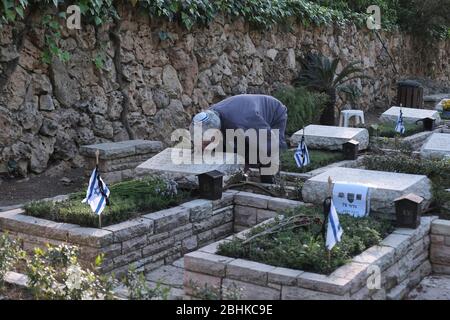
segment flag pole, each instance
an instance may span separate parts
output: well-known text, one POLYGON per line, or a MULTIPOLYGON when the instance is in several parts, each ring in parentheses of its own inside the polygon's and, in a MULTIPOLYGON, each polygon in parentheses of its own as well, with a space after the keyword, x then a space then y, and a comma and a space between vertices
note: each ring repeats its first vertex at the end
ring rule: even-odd
MULTIPOLYGON (((95 153, 96 159, 96 163, 97 175, 98 173, 99 157, 99 150, 97 149, 95 153)), ((98 215, 99 221, 99 227, 101 230, 102 226, 101 219, 101 214, 98 215)))
MULTIPOLYGON (((332 180, 330 175, 328 178, 328 194, 330 198, 330 209, 331 211, 331 207, 332 203, 331 204, 332 198, 332 180)), ((328 264, 330 267, 331 263, 331 251, 332 249, 328 250, 327 251, 328 264)), ((328 213, 328 223, 330 223, 330 216, 328 213)))

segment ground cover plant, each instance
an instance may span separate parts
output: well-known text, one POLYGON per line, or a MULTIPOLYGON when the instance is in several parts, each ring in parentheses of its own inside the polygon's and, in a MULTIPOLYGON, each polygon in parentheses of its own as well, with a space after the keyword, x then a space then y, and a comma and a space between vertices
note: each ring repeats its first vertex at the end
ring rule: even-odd
POLYGON ((394 230, 391 221, 371 217, 357 218, 347 215, 339 215, 340 222, 344 231, 341 242, 336 245, 331 252, 329 260, 322 231, 322 223, 323 219, 322 208, 317 206, 313 207, 302 206, 285 212, 282 218, 276 218, 274 222, 253 228, 245 239, 235 238, 230 241, 220 244, 218 249, 217 254, 236 258, 240 258, 259 262, 271 265, 324 274, 329 274, 339 267, 347 263, 350 259, 372 246, 377 244, 394 230))
MULTIPOLYGON (((105 226, 121 222, 140 215, 153 212, 175 206, 189 199, 190 195, 188 192, 177 190, 172 182, 153 177, 140 180, 132 180, 119 183, 110 186, 110 205, 106 207, 102 214, 102 226, 105 226)), ((98 227, 99 223, 98 216, 93 213, 88 205, 81 202, 85 195, 85 191, 70 195, 69 199, 61 202, 43 201, 32 202, 25 206, 25 214, 54 221, 72 223, 88 227, 98 227)))
POLYGON ((97 257, 90 268, 83 267, 79 261, 80 251, 78 247, 65 244, 54 246, 49 245, 45 248, 35 248, 33 252, 25 252, 20 248, 19 241, 10 239, 8 235, 2 234, 0 238, 0 298, 4 299, 71 300, 106 300, 117 299, 117 293, 115 289, 120 287, 123 293, 128 299, 139 300, 168 299, 169 289, 158 283, 153 289, 149 287, 143 274, 137 272, 134 266, 130 267, 125 276, 118 280, 112 275, 103 275, 96 272, 103 260, 101 255, 97 257), (6 273, 12 271, 23 272, 27 277, 27 287, 18 287, 5 283, 3 278, 6 273))
POLYGON ((395 131, 395 123, 384 124, 383 122, 383 124, 379 124, 373 125, 369 128, 369 132, 374 136, 390 138, 399 137, 406 137, 423 131, 423 125, 404 123, 405 128, 405 132, 404 133, 400 135, 399 133, 395 131))
POLYGON ((310 160, 311 161, 309 165, 303 168, 299 168, 296 163, 294 157, 295 149, 284 151, 280 156, 281 170, 283 171, 301 173, 307 172, 330 164, 336 162, 344 160, 344 156, 342 152, 337 151, 315 150, 309 150, 310 160))

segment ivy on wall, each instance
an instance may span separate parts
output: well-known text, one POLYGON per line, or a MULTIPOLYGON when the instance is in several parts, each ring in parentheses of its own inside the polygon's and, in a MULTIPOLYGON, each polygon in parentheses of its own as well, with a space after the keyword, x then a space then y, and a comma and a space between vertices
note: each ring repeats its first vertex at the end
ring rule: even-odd
POLYGON ((99 0, 1 0, 0 7, 0 27, 5 24, 13 24, 26 19, 27 15, 35 10, 39 10, 47 13, 50 9, 53 14, 42 14, 41 25, 45 33, 45 51, 43 55, 43 62, 49 62, 54 55, 63 61, 68 59, 69 55, 58 47, 58 41, 61 36, 61 29, 66 17, 66 8, 70 5, 78 5, 84 23, 99 25, 111 21, 120 19, 117 10, 118 6, 127 3, 147 13, 153 17, 163 18, 175 23, 179 23, 188 30, 192 29, 195 25, 206 25, 210 22, 219 14, 224 14, 232 18, 242 17, 252 25, 259 28, 269 28, 274 25, 289 26, 292 22, 319 25, 335 25, 342 26, 351 22, 359 26, 364 25, 367 17, 366 8, 372 4, 379 5, 382 11, 382 28, 389 30, 400 27, 404 30, 432 36, 436 38, 450 37, 450 0, 431 0, 427 1, 417 0, 408 1, 402 0, 254 0, 133 0, 125 1, 99 0))

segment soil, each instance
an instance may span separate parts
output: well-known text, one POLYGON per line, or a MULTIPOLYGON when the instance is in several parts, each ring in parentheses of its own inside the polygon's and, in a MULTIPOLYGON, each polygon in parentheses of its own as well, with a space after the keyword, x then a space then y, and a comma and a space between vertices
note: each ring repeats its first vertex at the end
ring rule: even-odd
POLYGON ((40 175, 32 176, 25 178, 16 178, 0 177, 0 212, 1 210, 11 206, 18 206, 34 200, 39 200, 45 198, 53 197, 59 195, 63 195, 78 191, 88 182, 88 178, 83 176, 83 168, 78 168, 74 169, 70 169, 60 174, 52 176, 40 175))

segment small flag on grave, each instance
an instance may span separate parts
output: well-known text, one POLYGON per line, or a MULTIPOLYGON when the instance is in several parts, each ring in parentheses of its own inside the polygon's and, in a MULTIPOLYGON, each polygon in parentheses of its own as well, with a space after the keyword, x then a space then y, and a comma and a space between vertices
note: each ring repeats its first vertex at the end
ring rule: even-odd
MULTIPOLYGON (((89 204, 91 208, 94 213, 100 216, 106 206, 109 205, 109 199, 110 191, 109 189, 102 179, 99 172, 98 165, 98 150, 96 153, 96 166, 91 175, 86 195, 86 198, 81 202, 89 204)), ((99 220, 100 228, 101 226, 101 220, 99 220)))
POLYGON ((401 134, 404 134, 405 130, 405 128, 403 120, 403 114, 401 109, 400 107, 400 111, 396 124, 395 131, 401 134))
POLYGON ((341 225, 340 226, 338 215, 335 208, 333 201, 331 199, 330 211, 328 217, 328 222, 326 238, 326 246, 329 251, 334 247, 336 243, 341 241, 341 237, 343 233, 343 231, 341 225))
POLYGON ((294 154, 294 156, 297 166, 300 168, 307 166, 310 162, 310 159, 308 150, 305 141, 304 134, 303 134, 300 142, 297 149, 294 154))

